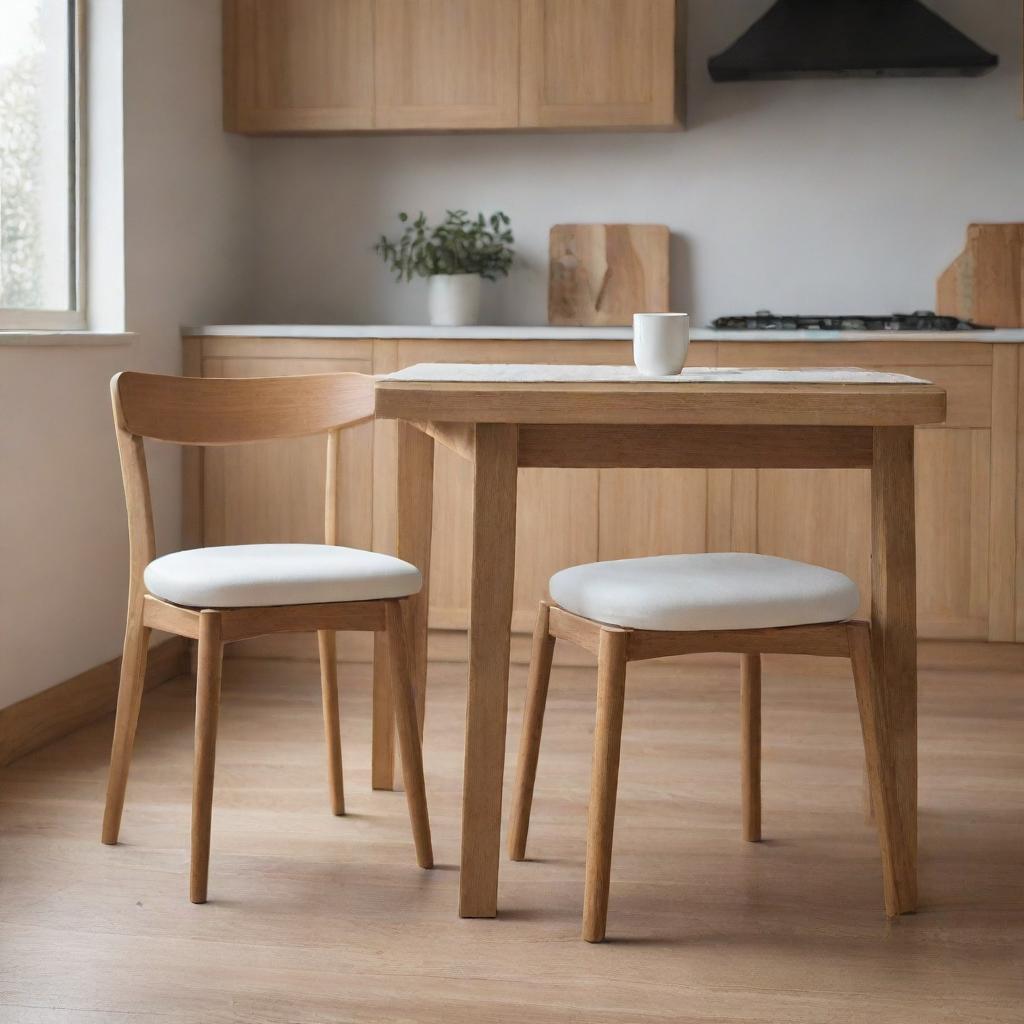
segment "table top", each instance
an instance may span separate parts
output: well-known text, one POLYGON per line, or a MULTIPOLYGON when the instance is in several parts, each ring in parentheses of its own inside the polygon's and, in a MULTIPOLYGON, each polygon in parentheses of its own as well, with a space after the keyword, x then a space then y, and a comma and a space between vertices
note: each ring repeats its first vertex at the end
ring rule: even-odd
POLYGON ((376 416, 418 422, 568 424, 675 424, 895 426, 941 423, 945 417, 945 390, 931 383, 855 383, 611 382, 414 381, 383 378, 376 383, 376 416))

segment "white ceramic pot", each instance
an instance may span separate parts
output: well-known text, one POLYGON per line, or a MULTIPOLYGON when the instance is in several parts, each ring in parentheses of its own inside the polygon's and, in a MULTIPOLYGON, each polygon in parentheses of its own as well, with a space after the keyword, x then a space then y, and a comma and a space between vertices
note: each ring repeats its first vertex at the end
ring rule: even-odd
POLYGON ((645 376, 663 376, 679 374, 685 365, 689 343, 689 316, 684 313, 636 313, 633 320, 634 344, 634 361, 638 370, 645 376))
POLYGON ((428 282, 429 294, 428 299, 430 324, 437 326, 459 326, 476 324, 479 316, 481 284, 481 277, 476 274, 454 274, 452 275, 431 275, 428 282))

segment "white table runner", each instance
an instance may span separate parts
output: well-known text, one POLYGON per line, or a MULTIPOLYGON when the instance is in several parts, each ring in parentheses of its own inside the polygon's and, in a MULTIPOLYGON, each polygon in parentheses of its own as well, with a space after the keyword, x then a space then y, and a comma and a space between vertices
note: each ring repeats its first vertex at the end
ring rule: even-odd
POLYGON ((516 383, 596 383, 603 382, 636 383, 640 382, 699 383, 926 384, 930 381, 902 374, 871 371, 853 367, 827 368, 687 368, 679 375, 651 377, 644 376, 633 366, 606 366, 526 364, 457 364, 421 363, 387 375, 384 380, 419 382, 516 383))

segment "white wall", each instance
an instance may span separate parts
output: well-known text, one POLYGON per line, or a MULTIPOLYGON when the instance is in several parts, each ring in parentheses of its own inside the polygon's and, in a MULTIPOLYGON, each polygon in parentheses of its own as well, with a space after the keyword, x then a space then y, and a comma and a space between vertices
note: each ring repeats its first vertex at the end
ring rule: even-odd
MULTIPOLYGON (((120 652, 127 583, 127 542, 124 507, 112 429, 108 382, 114 372, 126 368, 181 372, 180 322, 239 318, 246 310, 249 213, 252 202, 247 140, 225 135, 221 129, 220 4, 215 0, 126 0, 124 14, 124 300, 127 327, 138 334, 129 346, 105 348, 0 347, 0 464, 4 476, 0 510, 0 542, 3 546, 0 579, 0 708, 107 660, 120 652)), ((176 546, 180 532, 180 472, 176 450, 153 451, 151 470, 160 545, 176 546)), ((111 253, 122 225, 108 208, 91 229, 99 235, 90 251, 111 253)), ((95 14, 120 20, 119 0, 90 0, 95 14)), ((110 297, 118 282, 109 282, 103 301, 103 329, 113 329, 110 297)), ((116 133, 105 123, 96 137, 104 139, 104 152, 116 151, 116 133)))
POLYGON ((546 318, 547 230, 552 223, 582 221, 650 221, 668 224, 673 233, 673 306, 704 318, 769 307, 778 312, 894 311, 933 307, 935 276, 960 249, 969 220, 1024 220, 1024 123, 1020 116, 1021 5, 1015 0, 929 0, 933 8, 1002 59, 998 70, 983 79, 825 80, 714 85, 707 78, 705 58, 727 45, 768 7, 770 0, 689 0, 689 131, 677 134, 571 134, 361 138, 261 139, 255 143, 260 274, 249 319, 322 322, 423 322, 425 301, 423 285, 396 286, 369 248, 382 230, 393 230, 398 209, 502 208, 512 216, 525 262, 508 282, 490 287, 485 315, 492 321, 539 323, 546 318))

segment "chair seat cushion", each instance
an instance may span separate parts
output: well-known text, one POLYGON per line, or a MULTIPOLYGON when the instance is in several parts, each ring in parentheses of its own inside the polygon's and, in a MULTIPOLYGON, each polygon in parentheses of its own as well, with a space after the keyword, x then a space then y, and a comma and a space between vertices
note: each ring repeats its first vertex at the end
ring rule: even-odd
POLYGON ((797 561, 752 553, 709 553, 659 556, 600 562, 575 566, 556 573, 550 580, 551 599, 571 613, 612 625, 659 631, 732 630, 779 627, 846 620, 855 614, 860 600, 855 582, 840 572, 797 561))
POLYGON ((145 568, 144 581, 150 594, 174 604, 206 608, 228 608, 358 601, 403 597, 419 592, 422 584, 421 573, 412 565, 392 556, 358 549, 318 544, 258 544, 201 548, 172 553, 154 560, 145 568))

